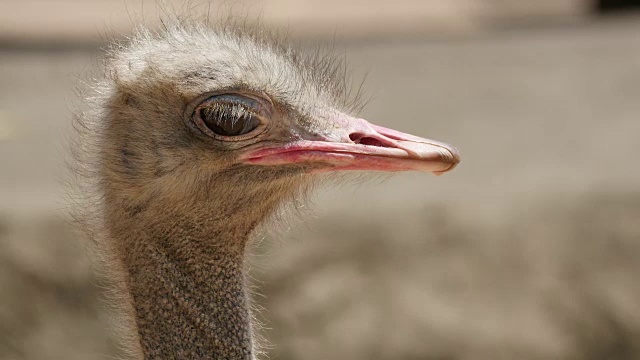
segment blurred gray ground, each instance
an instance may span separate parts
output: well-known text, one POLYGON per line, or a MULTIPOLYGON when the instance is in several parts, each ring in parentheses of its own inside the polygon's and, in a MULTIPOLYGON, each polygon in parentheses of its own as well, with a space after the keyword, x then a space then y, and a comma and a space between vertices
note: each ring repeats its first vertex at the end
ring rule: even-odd
MULTIPOLYGON (((402 173, 383 182, 366 182, 320 190, 310 215, 301 226, 296 220, 282 241, 267 241, 260 247, 255 276, 262 281, 264 313, 275 359, 640 359, 640 285, 636 277, 640 269, 640 107, 640 18, 626 18, 569 26, 508 30, 447 40, 349 41, 341 44, 358 79, 368 73, 366 85, 373 97, 361 115, 373 122, 457 145, 464 161, 453 173, 440 177, 402 173)), ((108 340, 99 293, 83 254, 82 241, 68 231, 62 213, 60 174, 63 135, 69 124, 76 75, 96 64, 93 50, 14 51, 0 49, 0 359, 81 359, 111 357, 116 351, 108 340)))

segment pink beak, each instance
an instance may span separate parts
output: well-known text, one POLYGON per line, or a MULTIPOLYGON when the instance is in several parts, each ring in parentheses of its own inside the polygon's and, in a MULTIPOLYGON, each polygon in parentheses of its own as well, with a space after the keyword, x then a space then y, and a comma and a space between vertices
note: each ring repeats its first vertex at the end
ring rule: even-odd
POLYGON ((451 170, 461 161, 456 148, 444 143, 419 137, 371 124, 365 120, 340 114, 331 118, 335 123, 336 127, 331 133, 311 136, 302 136, 303 138, 278 147, 262 148, 248 153, 243 156, 244 163, 260 165, 280 165, 300 163, 311 163, 321 165, 313 167, 312 173, 345 170, 402 171, 415 170, 429 172, 439 175, 451 170))

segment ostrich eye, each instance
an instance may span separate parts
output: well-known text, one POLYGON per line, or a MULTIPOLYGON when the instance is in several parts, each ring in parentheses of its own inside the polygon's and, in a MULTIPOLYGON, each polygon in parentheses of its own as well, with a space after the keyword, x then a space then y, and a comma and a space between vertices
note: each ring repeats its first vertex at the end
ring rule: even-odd
POLYGON ((259 101, 252 98, 240 95, 228 94, 211 96, 201 103, 195 110, 194 115, 194 119, 197 125, 206 133, 210 133, 216 138, 223 140, 236 141, 246 139, 258 134, 255 130, 259 128, 263 123, 261 113, 263 113, 262 105, 259 101))

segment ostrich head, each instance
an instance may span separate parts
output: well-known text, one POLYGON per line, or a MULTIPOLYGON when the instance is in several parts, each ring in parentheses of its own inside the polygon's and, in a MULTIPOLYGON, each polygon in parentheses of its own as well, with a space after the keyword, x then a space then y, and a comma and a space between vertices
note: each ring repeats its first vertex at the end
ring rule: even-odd
POLYGON ((453 168, 459 160, 456 150, 445 144, 373 125, 365 120, 351 116, 345 98, 343 65, 330 57, 305 57, 272 41, 240 32, 215 33, 204 28, 196 27, 191 29, 175 28, 158 38, 151 35, 140 37, 129 47, 115 53, 110 68, 113 80, 109 99, 104 150, 106 184, 113 185, 116 194, 126 195, 122 200, 134 213, 152 196, 182 203, 189 199, 200 202, 255 207, 259 204, 274 204, 318 173, 341 170, 366 170, 389 171, 420 170, 440 174, 453 168))
POLYGON ((252 358, 254 350, 243 268, 245 246, 256 226, 321 173, 343 170, 403 171, 416 170, 440 174, 452 169, 460 160, 455 149, 445 144, 387 129, 350 115, 343 65, 329 56, 306 56, 255 31, 210 28, 204 25, 175 26, 157 34, 143 31, 126 44, 114 47, 106 67, 106 76, 97 84, 95 96, 79 119, 90 131, 91 142, 95 145, 95 176, 101 209, 102 235, 113 276, 118 278, 125 311, 129 316, 135 353, 144 358, 212 358, 252 358))

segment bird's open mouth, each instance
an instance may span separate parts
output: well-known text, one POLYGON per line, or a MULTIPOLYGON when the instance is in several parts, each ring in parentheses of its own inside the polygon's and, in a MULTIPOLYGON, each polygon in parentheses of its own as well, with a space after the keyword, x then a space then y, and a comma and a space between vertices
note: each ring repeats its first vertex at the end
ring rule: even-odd
POLYGON ((461 161, 456 149, 447 144, 407 134, 394 130, 370 124, 364 120, 344 116, 339 119, 344 135, 338 138, 302 139, 282 146, 257 149, 246 154, 241 159, 246 163, 260 165, 282 165, 300 163, 310 163, 322 165, 312 167, 314 172, 320 172, 344 170, 403 171, 412 170, 430 172, 439 175, 451 170, 461 161))

